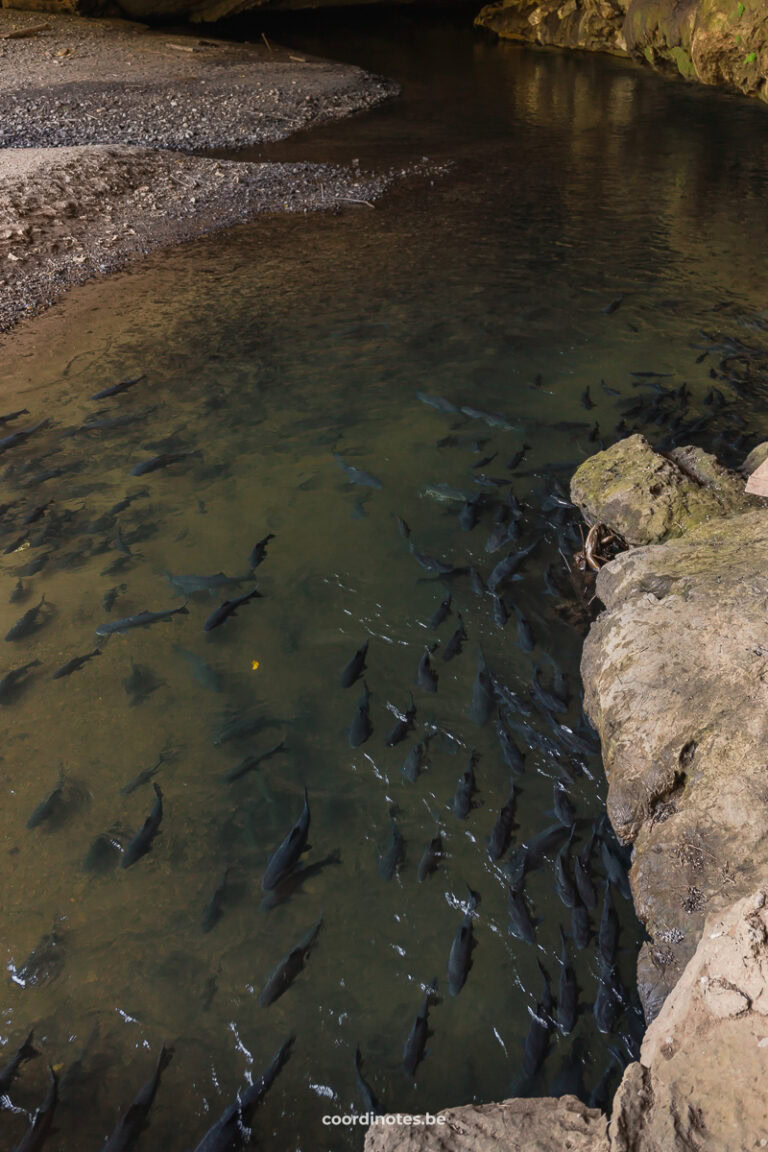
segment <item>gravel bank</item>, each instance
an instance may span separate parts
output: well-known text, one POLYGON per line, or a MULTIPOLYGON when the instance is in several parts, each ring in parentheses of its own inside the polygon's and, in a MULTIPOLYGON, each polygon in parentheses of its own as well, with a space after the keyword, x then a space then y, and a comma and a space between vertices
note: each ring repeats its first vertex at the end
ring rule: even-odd
POLYGON ((357 205, 364 211, 400 173, 369 173, 317 164, 270 164, 218 161, 188 154, 191 150, 235 148, 276 140, 308 125, 368 108, 396 92, 396 86, 350 66, 305 60, 274 48, 211 42, 113 21, 0 10, 0 331, 7 331, 21 318, 43 310, 71 285, 115 271, 156 247, 179 243, 214 229, 243 222, 262 212, 303 212, 357 205))
POLYGON ((298 129, 366 109, 397 93, 397 85, 353 66, 313 60, 273 47, 210 41, 191 36, 152 31, 126 22, 0 10, 0 147, 52 147, 102 144, 189 150, 242 148, 281 139, 298 129), (5 35, 46 26, 33 36, 2 40, 5 35))

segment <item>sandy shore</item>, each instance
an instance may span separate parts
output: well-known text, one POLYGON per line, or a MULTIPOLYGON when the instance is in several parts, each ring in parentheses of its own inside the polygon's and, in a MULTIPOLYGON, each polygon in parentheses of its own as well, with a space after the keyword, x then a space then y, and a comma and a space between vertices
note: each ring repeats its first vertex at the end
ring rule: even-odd
POLYGON ((114 271, 156 247, 181 242, 211 230, 239 223, 265 211, 301 212, 355 205, 364 211, 394 178, 395 173, 361 173, 358 169, 312 164, 259 164, 212 160, 187 154, 203 148, 239 148, 282 138, 300 128, 363 110, 396 93, 396 86, 351 66, 312 61, 273 47, 218 43, 149 30, 122 22, 0 10, 0 331, 7 331, 22 317, 42 310, 71 285, 114 271))

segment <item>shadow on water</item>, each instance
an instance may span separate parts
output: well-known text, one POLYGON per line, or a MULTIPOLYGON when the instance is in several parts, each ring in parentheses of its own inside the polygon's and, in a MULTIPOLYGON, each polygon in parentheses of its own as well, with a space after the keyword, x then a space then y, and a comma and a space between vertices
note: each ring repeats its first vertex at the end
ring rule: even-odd
MULTIPOLYGON (((764 159, 757 120, 765 111, 665 81, 613 60, 523 51, 403 16, 402 24, 342 29, 326 40, 295 27, 292 44, 374 67, 403 80, 402 101, 264 150, 270 158, 342 159, 393 166, 426 154, 453 167, 440 177, 411 180, 374 209, 352 207, 337 216, 267 219, 162 256, 106 284, 85 286, 17 337, 5 368, 5 405, 52 421, 22 445, 2 450, 2 634, 46 596, 28 636, 5 642, 3 671, 37 660, 3 706, 1 842, 5 866, 0 938, 7 978, 0 1003, 0 1034, 9 1055, 31 1028, 48 1061, 62 1066, 62 1106, 49 1149, 96 1149, 146 1077, 163 1040, 176 1048, 142 1146, 186 1150, 292 1032, 296 1049, 254 1121, 262 1148, 359 1148, 361 1133, 324 1128, 322 1115, 363 1109, 354 1078, 355 1045, 380 1107, 405 1111, 580 1087, 589 1099, 612 1061, 635 1052, 639 1025, 633 972, 640 930, 620 890, 612 896, 620 921, 617 968, 624 994, 612 1032, 599 1034, 593 1012, 600 970, 595 944, 572 952, 582 1009, 568 1037, 552 1032, 542 1070, 525 1078, 522 1046, 543 996, 540 960, 558 993, 561 924, 571 932, 571 913, 554 892, 554 845, 533 861, 524 886, 537 927, 537 947, 508 934, 507 885, 524 845, 553 822, 553 780, 563 778, 578 815, 572 853, 583 852, 606 800, 603 771, 582 723, 578 666, 591 592, 577 598, 563 562, 580 544, 565 498, 570 471, 598 447, 639 426, 658 445, 699 442, 734 462, 765 432, 764 159), (493 722, 479 726, 468 713, 479 652, 518 700, 505 720, 524 757, 509 849, 493 864, 486 846, 511 785, 493 722), (504 590, 511 619, 503 630, 462 571, 448 581, 423 568, 397 530, 397 515, 408 521, 415 550, 487 576, 504 551, 485 551, 511 482, 520 508, 506 506, 511 549, 537 546, 504 590), (306 784, 313 813, 305 871, 283 900, 265 908, 260 885, 267 857, 298 817, 306 784), (263 593, 220 628, 204 633, 202 624, 224 596, 169 582, 167 574, 225 574, 263 593), (323 925, 302 973, 272 1006, 260 1007, 257 996, 274 966, 323 914, 323 925), (362 687, 340 688, 340 670, 365 638, 373 736, 354 750, 346 737, 362 687), (446 966, 468 886, 478 894, 471 970, 459 995, 451 996, 446 966), (426 1056, 412 1079, 401 1068, 402 1048, 429 982, 438 977, 426 1056), (125 870, 119 856, 153 808, 153 783, 163 791, 163 822, 148 854, 125 870), (477 804, 463 822, 448 808, 471 749, 476 750, 477 804), (104 621, 187 605, 169 621, 97 641, 104 621), (395 809, 406 857, 392 881, 379 874, 395 809), (387 749, 385 738, 412 691, 417 711, 407 742, 387 749), (419 884, 416 867, 438 828, 445 848, 438 872, 419 884), (417 736, 430 736, 425 768, 414 783, 401 770, 417 736), (506 419, 439 411, 417 399, 420 390, 506 419), (133 466, 161 452, 202 453, 134 478, 133 466), (436 694, 416 682, 425 643, 435 643, 436 694), (245 757, 284 742, 286 746, 231 784, 224 779, 245 757), (571 687, 567 711, 531 696, 535 666, 548 693, 571 687), (452 488, 480 498, 477 527, 466 531, 452 488), (351 484, 333 455, 381 480, 381 489, 351 484), (460 656, 442 660, 460 611, 468 637, 460 656), (88 399, 114 382, 146 373, 146 379, 113 398, 88 399), (275 535, 255 575, 247 570, 252 547, 269 532, 275 535), (450 587, 451 615, 433 632, 426 624, 450 587), (54 670, 99 648, 72 676, 51 680, 54 670), (244 718, 255 723, 250 735, 227 732, 244 718)), ((44 1060, 29 1063, 11 1092, 15 1107, 32 1110, 45 1090, 44 1060)), ((24 1115, 0 1110, 3 1149, 21 1136, 24 1115)), ((591 864, 600 898, 605 866, 598 843, 591 864)))

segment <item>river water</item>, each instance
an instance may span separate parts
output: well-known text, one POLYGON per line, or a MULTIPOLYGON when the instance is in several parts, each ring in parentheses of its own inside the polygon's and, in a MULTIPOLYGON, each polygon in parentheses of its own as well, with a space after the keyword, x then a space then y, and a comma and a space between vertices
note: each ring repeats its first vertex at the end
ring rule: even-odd
MULTIPOLYGON (((4 410, 28 408, 22 427, 47 417, 52 424, 3 454, 0 636, 45 596, 30 635, 4 643, 2 672, 38 660, 16 690, 4 694, 0 842, 5 863, 0 928, 3 1063, 31 1028, 45 1057, 27 1064, 0 1119, 0 1148, 12 1147, 46 1088, 46 1062, 60 1070, 62 1100, 50 1150, 98 1149, 167 1042, 176 1048, 139 1147, 187 1150, 291 1034, 295 1051, 253 1121, 259 1146, 270 1150, 360 1148, 362 1132, 324 1126, 322 1116, 365 1109, 355 1081, 355 1047, 380 1108, 405 1112, 576 1088, 589 1100, 606 1070, 630 1059, 642 1030, 632 976, 641 930, 618 888, 620 1013, 607 1036, 596 1030, 597 950, 569 945, 582 1010, 567 1037, 552 1029, 542 1067, 526 1077, 522 1047, 543 994, 541 962, 558 994, 561 925, 571 934, 571 914, 554 892, 553 847, 524 878, 538 945, 508 933, 507 880, 521 874, 522 847, 553 823, 553 780, 564 780, 577 814, 572 853, 582 852, 604 808, 605 780, 581 713, 578 665, 592 589, 565 569, 581 539, 565 500, 569 473, 588 454, 639 427, 657 444, 697 442, 735 463, 765 433, 763 377, 766 152, 762 108, 662 79, 614 59, 530 51, 492 42, 448 21, 439 27, 404 14, 318 33, 312 23, 269 31, 298 50, 325 52, 400 79, 403 98, 373 112, 264 149, 259 158, 359 161, 363 167, 402 167, 426 156, 447 171, 410 178, 374 208, 354 204, 338 215, 268 219, 160 256, 105 284, 85 286, 18 335, 4 359, 4 410), (511 787, 495 729, 469 713, 480 656, 519 702, 504 715, 524 759, 509 849, 493 863, 487 841, 511 787), (300 815, 305 785, 312 812, 305 871, 275 902, 260 887, 267 859, 300 815), (472 564, 485 578, 504 554, 536 544, 504 591, 511 618, 503 630, 463 570, 472 564), (272 1006, 257 997, 272 969, 322 916, 323 924, 301 974, 272 1006), (470 887, 478 895, 471 969, 458 996, 449 990, 448 958, 470 887), (365 639, 372 736, 354 749, 347 735, 363 685, 340 687, 341 670, 365 639), (426 1056, 411 1077, 402 1070, 403 1047, 429 982, 437 978, 426 1056), (156 782, 163 792, 163 822, 149 854, 123 869, 120 854, 151 810, 156 782), (108 639, 95 636, 106 620, 185 606, 186 613, 108 639), (492 554, 484 548, 512 483, 519 540, 492 554), (478 790, 470 816, 459 821, 449 804, 472 749, 478 790), (529 696, 535 667, 546 689, 568 677, 569 706, 556 717, 529 696), (224 574, 243 582, 210 595, 173 586, 167 575, 224 574), (217 603, 257 587, 261 594, 216 630, 202 628, 217 603), (412 692, 417 711, 407 741, 388 749, 385 739, 412 692), (394 811, 405 859, 390 880, 381 876, 394 811), (481 498, 478 526, 466 531, 449 487, 481 498), (438 871, 419 883, 418 860, 438 829, 444 844, 438 871), (224 780, 241 759, 284 741, 285 747, 238 781, 224 780), (200 453, 141 477, 135 464, 166 451, 200 453), (427 762, 414 783, 401 772, 408 752, 428 735, 427 762), (425 645, 435 644, 436 693, 416 682, 425 645), (219 922, 204 933, 202 913, 226 872, 219 922), (461 612, 467 639, 455 660, 441 659, 461 612), (336 457, 378 479, 380 488, 351 483, 336 457), (146 378, 116 396, 92 401, 92 394, 138 375, 146 378), (446 579, 420 565, 417 552, 460 570, 446 579), (50 679, 62 664, 100 649, 72 676, 50 679), (275 534, 255 574, 248 555, 267 532, 275 534), (451 590, 451 615, 434 631, 427 621, 451 590), (424 404, 417 393, 441 396, 469 415, 424 404), (120 790, 162 760, 150 782, 120 790), (254 731, 222 740, 245 717, 254 731)), ((590 923, 597 932, 605 872, 597 843, 590 864, 599 902, 590 923)))

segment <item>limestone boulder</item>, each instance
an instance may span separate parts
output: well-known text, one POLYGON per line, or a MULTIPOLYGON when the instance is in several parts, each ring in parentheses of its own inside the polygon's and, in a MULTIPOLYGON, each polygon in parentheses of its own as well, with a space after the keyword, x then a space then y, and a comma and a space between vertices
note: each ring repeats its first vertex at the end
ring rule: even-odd
POLYGON ((439 1113, 447 1121, 441 1125, 387 1124, 385 1118, 368 1130, 365 1141, 365 1152, 609 1152, 606 1119, 599 1110, 588 1108, 572 1095, 559 1098, 516 1099, 480 1106, 471 1105, 449 1109, 439 1113))
POLYGON ((617 442, 606 450, 587 459, 574 474, 571 483, 571 498, 590 523, 603 523, 620 533, 630 545, 652 544, 678 536, 707 521, 762 506, 763 501, 744 493, 744 477, 727 469, 713 456, 696 447, 679 447, 666 454, 657 453, 642 435, 633 435, 617 442))

